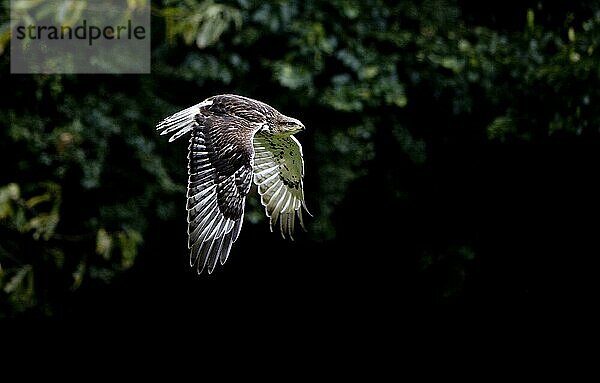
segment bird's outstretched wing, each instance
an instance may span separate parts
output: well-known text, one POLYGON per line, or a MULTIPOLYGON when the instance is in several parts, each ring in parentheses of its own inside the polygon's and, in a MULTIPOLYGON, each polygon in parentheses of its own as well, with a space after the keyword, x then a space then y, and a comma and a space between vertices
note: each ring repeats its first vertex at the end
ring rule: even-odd
POLYGON ((305 229, 302 214, 302 207, 308 212, 304 200, 303 183, 304 167, 302 149, 300 144, 294 136, 272 136, 259 132, 255 134, 253 141, 255 154, 254 161, 254 182, 257 184, 262 203, 270 220, 271 231, 279 219, 280 227, 283 238, 287 235, 292 238, 296 213, 303 229, 305 229))
POLYGON ((188 222, 188 246, 191 250, 190 257, 191 266, 195 265, 199 274, 206 266, 211 274, 219 259, 222 265, 227 259, 232 245, 237 239, 242 225, 246 195, 248 194, 252 180, 252 163, 254 155, 252 137, 257 128, 246 120, 229 114, 215 114, 210 111, 213 102, 205 102, 182 111, 166 119, 158 125, 157 129, 164 129, 164 132, 175 132, 171 140, 191 131, 188 158, 188 181, 187 200, 188 222))
POLYGON ((187 197, 188 223, 188 246, 191 250, 190 259, 191 266, 195 264, 199 274, 206 266, 211 274, 218 260, 223 264, 226 260, 232 245, 237 239, 242 225, 246 195, 248 194, 252 180, 252 165, 253 150, 251 144, 251 135, 247 139, 242 136, 236 137, 236 132, 247 131, 239 126, 246 125, 247 121, 237 118, 226 117, 218 119, 207 119, 192 131, 189 150, 189 173, 187 197))

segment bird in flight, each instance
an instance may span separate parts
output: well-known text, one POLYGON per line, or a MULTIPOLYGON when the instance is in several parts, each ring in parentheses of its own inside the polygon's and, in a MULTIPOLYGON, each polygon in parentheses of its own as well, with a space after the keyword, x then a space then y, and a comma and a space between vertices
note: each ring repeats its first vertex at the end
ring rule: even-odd
POLYGON ((190 251, 190 265, 200 274, 205 268, 212 273, 218 261, 223 265, 228 258, 232 245, 238 238, 243 221, 245 200, 253 181, 257 185, 262 204, 270 221, 271 232, 278 221, 282 236, 292 237, 296 215, 301 226, 305 230, 301 209, 308 211, 304 199, 303 185, 304 167, 302 148, 299 141, 292 135, 305 129, 304 125, 298 120, 284 115, 265 103, 239 95, 225 94, 210 97, 200 103, 178 112, 159 122, 156 128, 161 135, 172 134, 169 140, 171 142, 189 133, 187 202, 188 244, 190 251))

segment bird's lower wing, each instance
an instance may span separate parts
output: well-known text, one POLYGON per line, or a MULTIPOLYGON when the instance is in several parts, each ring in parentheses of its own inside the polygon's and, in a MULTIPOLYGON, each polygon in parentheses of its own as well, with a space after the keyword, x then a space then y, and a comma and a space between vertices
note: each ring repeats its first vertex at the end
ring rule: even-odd
POLYGON ((188 246, 191 250, 190 257, 191 266, 195 265, 199 274, 206 266, 210 274, 219 260, 222 265, 227 259, 232 245, 237 239, 243 222, 245 199, 252 183, 252 164, 253 150, 251 142, 252 129, 243 120, 227 117, 218 118, 212 117, 207 119, 198 114, 190 141, 188 158, 189 160, 187 201, 188 221, 188 246))
POLYGON ((294 231, 295 218, 297 214, 301 226, 305 230, 302 214, 302 208, 308 211, 304 202, 303 181, 304 168, 301 144, 292 136, 273 136, 256 132, 253 141, 255 155, 254 160, 254 182, 257 184, 262 203, 270 220, 271 231, 279 219, 280 228, 283 238, 287 235, 291 238, 294 231))

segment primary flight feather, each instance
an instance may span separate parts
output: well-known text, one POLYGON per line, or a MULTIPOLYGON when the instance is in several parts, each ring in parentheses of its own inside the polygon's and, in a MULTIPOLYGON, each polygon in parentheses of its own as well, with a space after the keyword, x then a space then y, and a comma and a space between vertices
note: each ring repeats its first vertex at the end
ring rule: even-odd
POLYGON ((157 126, 162 135, 171 133, 170 142, 189 133, 187 206, 188 218, 188 247, 190 251, 190 265, 200 273, 205 269, 211 274, 218 261, 223 265, 227 259, 232 245, 238 238, 243 220, 245 200, 253 181, 256 185, 272 229, 278 223, 282 235, 292 237, 296 216, 303 229, 302 209, 306 209, 303 188, 304 165, 301 145, 293 135, 305 129, 300 121, 282 114, 272 107, 260 101, 238 95, 227 94, 210 97, 198 104, 178 112, 162 120, 157 126))

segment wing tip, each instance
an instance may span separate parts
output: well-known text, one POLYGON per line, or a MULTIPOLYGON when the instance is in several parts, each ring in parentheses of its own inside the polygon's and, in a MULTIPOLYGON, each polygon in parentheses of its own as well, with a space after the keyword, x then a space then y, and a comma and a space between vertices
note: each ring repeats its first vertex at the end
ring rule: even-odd
POLYGON ((302 202, 302 206, 306 212, 307 212, 310 217, 314 218, 314 216, 309 210, 307 207, 306 203, 303 199, 302 202))
POLYGON ((205 240, 199 239, 190 245, 191 250, 190 257, 190 267, 195 268, 198 275, 201 275, 206 270, 210 276, 217 267, 217 263, 224 265, 228 258, 233 244, 237 239, 241 227, 240 222, 244 219, 239 219, 231 224, 226 225, 224 230, 220 231, 219 236, 214 238, 205 240))

